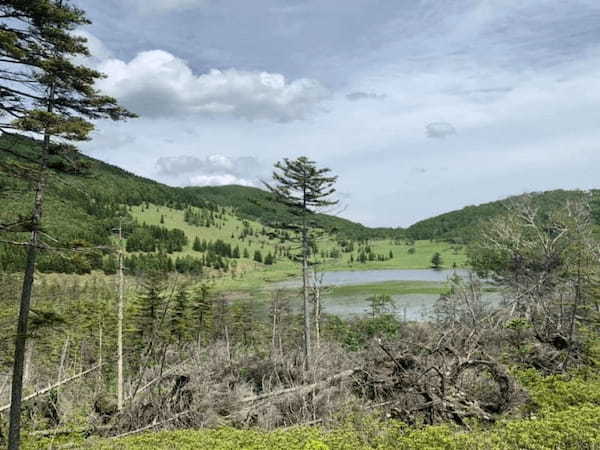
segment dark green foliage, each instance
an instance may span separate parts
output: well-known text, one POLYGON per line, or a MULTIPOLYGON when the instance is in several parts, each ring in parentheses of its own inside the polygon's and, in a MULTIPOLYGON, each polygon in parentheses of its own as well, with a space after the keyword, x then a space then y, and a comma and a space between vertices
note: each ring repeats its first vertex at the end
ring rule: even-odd
POLYGON ((260 250, 256 250, 254 254, 254 258, 253 258, 255 262, 262 263, 263 261, 262 252, 261 254, 260 250))
POLYGON ((273 265, 275 261, 273 256, 271 252, 269 252, 265 258, 264 260, 264 264, 267 265, 273 265))
POLYGON ((160 226, 150 225, 141 225, 134 228, 132 233, 127 237, 126 252, 154 252, 161 249, 167 253, 180 252, 188 241, 184 231, 177 229, 168 229, 160 226))
POLYGON ((201 242, 199 238, 197 236, 194 240, 192 247, 194 251, 200 252, 203 251, 201 246, 201 242))
POLYGON ((179 273, 186 273, 196 275, 202 274, 203 270, 203 261, 197 258, 194 258, 190 256, 183 257, 177 257, 174 264, 175 266, 175 270, 179 273))
POLYGON ((352 351, 357 351, 363 348, 373 337, 388 338, 392 338, 398 334, 402 326, 402 322, 392 314, 383 313, 375 317, 367 318, 359 318, 348 321, 344 321, 337 316, 329 315, 325 315, 323 319, 322 332, 323 336, 341 343, 352 351))
POLYGON ((113 255, 108 255, 103 258, 102 263, 102 268, 103 272, 107 275, 113 275, 117 273, 118 267, 118 263, 117 258, 113 255))
POLYGON ((431 259, 431 267, 435 269, 439 269, 442 266, 443 262, 441 255, 439 252, 435 252, 431 259))
POLYGON ((175 270, 175 266, 171 257, 164 253, 161 252, 153 254, 147 254, 133 255, 125 257, 125 272, 130 275, 140 275, 145 273, 156 272, 164 274, 175 270))
POLYGON ((209 285, 204 283, 189 293, 190 312, 190 321, 189 319, 190 330, 194 338, 198 341, 203 332, 207 336, 209 335, 212 325, 212 303, 210 291, 211 289, 209 285))
POLYGON ((159 322, 161 321, 164 304, 163 292, 164 286, 164 278, 162 274, 158 272, 150 272, 144 282, 141 294, 137 297, 135 305, 133 319, 134 325, 132 330, 134 335, 132 340, 137 347, 143 347, 149 344, 156 336, 159 331, 159 322))
POLYGON ((189 336, 190 331, 188 311, 189 305, 189 299, 187 291, 185 289, 181 289, 176 295, 172 309, 170 313, 170 319, 169 323, 171 335, 173 337, 174 341, 180 344, 189 336))

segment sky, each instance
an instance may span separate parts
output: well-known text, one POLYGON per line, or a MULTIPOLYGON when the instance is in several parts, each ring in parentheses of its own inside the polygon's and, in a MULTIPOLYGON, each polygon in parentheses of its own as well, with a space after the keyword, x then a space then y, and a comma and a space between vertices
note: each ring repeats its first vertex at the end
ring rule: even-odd
POLYGON ((404 226, 441 213, 526 192, 554 189, 600 188, 600 1, 592 0, 72 0, 73 4, 85 10, 93 24, 75 32, 86 37, 93 57, 83 61, 108 75, 97 86, 141 117, 124 123, 99 122, 92 141, 81 146, 83 152, 136 173, 174 186, 238 184, 261 187, 260 180, 268 180, 275 161, 306 155, 339 176, 337 185, 341 216, 372 226, 404 226))

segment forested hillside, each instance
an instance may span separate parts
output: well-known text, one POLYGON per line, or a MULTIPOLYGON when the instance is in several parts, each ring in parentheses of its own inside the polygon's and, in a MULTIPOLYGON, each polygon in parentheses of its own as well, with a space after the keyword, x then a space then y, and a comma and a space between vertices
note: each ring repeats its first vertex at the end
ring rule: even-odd
MULTIPOLYGON (((407 235, 414 239, 431 239, 446 240, 458 243, 470 242, 477 234, 482 222, 504 214, 508 211, 509 207, 523 196, 514 196, 501 200, 473 206, 468 206, 461 209, 443 214, 417 222, 406 229, 407 235)), ((583 191, 553 190, 542 192, 526 194, 532 199, 534 205, 542 210, 549 212, 563 205, 568 201, 586 199, 591 208, 591 213, 595 224, 600 224, 600 190, 583 191)))
MULTIPOLYGON (((48 209, 45 215, 45 233, 63 247, 94 247, 97 251, 65 258, 59 255, 48 254, 42 255, 39 266, 42 271, 83 273, 108 267, 114 268, 114 262, 109 255, 116 228, 122 221, 126 237, 145 240, 145 245, 129 245, 128 251, 150 253, 163 252, 167 254, 181 251, 188 243, 185 237, 170 239, 175 236, 157 222, 153 228, 145 225, 132 208, 142 206, 146 209, 153 205, 173 211, 186 212, 187 221, 193 224, 193 215, 210 217, 204 229, 217 231, 234 222, 251 233, 252 228, 260 231, 266 240, 275 241, 278 226, 294 221, 293 209, 275 201, 273 194, 260 189, 240 186, 208 187, 171 187, 133 174, 122 169, 81 154, 75 170, 71 169, 65 173, 62 161, 51 159, 50 166, 56 169, 50 178, 47 200, 48 209)), ((402 229, 374 229, 334 216, 315 214, 310 220, 333 239, 359 241, 381 238, 399 238, 404 234, 402 229)), ((10 219, 18 215, 26 216, 29 202, 33 195, 25 182, 0 173, 0 196, 3 206, 0 212, 0 222, 9 225, 4 231, 21 231, 19 224, 9 224, 10 219)), ((0 162, 25 164, 39 157, 37 144, 30 139, 1 138, 0 145, 11 148, 11 152, 0 152, 0 162)), ((0 245, 0 265, 8 270, 19 270, 24 264, 26 249, 0 245)), ((240 246, 241 231, 228 227, 230 235, 220 237, 233 249, 240 246)), ((153 262, 175 268, 165 259, 155 255, 153 262)), ((223 264, 213 261, 208 264, 221 268, 223 264)), ((232 257, 230 252, 221 252, 223 257, 232 257)))

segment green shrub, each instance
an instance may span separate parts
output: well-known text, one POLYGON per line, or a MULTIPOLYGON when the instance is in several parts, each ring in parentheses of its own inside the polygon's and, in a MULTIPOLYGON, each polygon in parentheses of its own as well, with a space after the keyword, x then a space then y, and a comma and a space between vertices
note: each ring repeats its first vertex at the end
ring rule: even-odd
POLYGON ((555 375, 551 376, 543 376, 532 368, 524 371, 520 371, 516 373, 517 377, 521 383, 528 391, 534 407, 543 411, 558 411, 566 409, 573 406, 589 405, 600 406, 600 376, 596 373, 589 373, 582 371, 578 374, 555 375))

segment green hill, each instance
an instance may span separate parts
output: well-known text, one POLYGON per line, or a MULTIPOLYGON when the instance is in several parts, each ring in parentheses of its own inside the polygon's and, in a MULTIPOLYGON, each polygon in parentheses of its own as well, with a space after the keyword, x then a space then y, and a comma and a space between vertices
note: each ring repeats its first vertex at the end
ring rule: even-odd
MULTIPOLYGON (((280 223, 289 223, 295 218, 291 209, 277 202, 271 193, 256 188, 240 186, 206 187, 172 187, 133 174, 115 166, 81 155, 81 162, 86 168, 83 174, 66 174, 55 170, 50 178, 44 218, 45 231, 49 240, 66 247, 74 245, 109 246, 113 242, 114 229, 123 217, 126 234, 138 244, 132 247, 131 253, 153 253, 161 250, 175 256, 194 256, 191 249, 195 238, 215 241, 219 239, 232 248, 220 250, 226 258, 237 246, 242 253, 243 234, 260 235, 245 246, 251 260, 258 249, 264 257, 269 253, 289 256, 290 245, 283 246, 285 235, 273 227, 280 223), (211 219, 191 233, 184 216, 189 214, 211 219), (141 214, 153 208, 162 211, 161 216, 167 216, 167 224, 161 219, 141 214), (186 238, 165 231, 187 228, 186 238)), ((382 238, 396 238, 404 235, 401 229, 372 229, 342 218, 317 213, 313 220, 329 237, 329 242, 346 240, 359 241, 382 238)), ((32 196, 28 183, 8 176, 0 170, 0 224, 12 223, 19 215, 26 217, 30 211, 32 196)), ((10 161, 24 165, 38 157, 36 143, 27 139, 10 140, 3 137, 0 141, 0 163, 10 161), (6 147, 10 152, 1 150, 6 147)), ((10 270, 19 268, 24 260, 24 250, 0 245, 0 267, 10 270)), ((39 267, 48 271, 72 271, 60 256, 45 254, 39 267)), ((87 255, 88 263, 79 258, 83 272, 99 268, 105 254, 87 255)), ((59 160, 50 162, 52 167, 61 168, 59 160)))
MULTIPOLYGON (((522 196, 513 196, 505 199, 474 206, 468 206, 461 209, 443 214, 417 222, 406 229, 407 235, 413 239, 420 240, 430 239, 443 240, 458 243, 467 243, 475 236, 482 222, 493 218, 506 212, 508 207, 522 196)), ((580 199, 587 195, 590 199, 590 203, 595 224, 600 224, 600 190, 585 191, 573 190, 554 190, 527 194, 532 198, 534 205, 542 210, 550 210, 559 206, 570 200, 580 199)))
MULTIPOLYGON (((145 202, 183 209, 187 206, 204 207, 219 206, 233 209, 239 217, 260 222, 266 224, 289 221, 293 217, 290 209, 276 202, 272 194, 260 189, 236 185, 213 187, 171 187, 152 180, 135 175, 123 169, 83 155, 80 157, 88 167, 86 175, 82 176, 63 175, 54 177, 51 183, 50 196, 71 204, 74 209, 87 210, 97 217, 95 209, 109 205, 139 205, 145 202)), ((314 220, 317 225, 328 231, 334 230, 343 235, 357 239, 390 236, 399 230, 384 228, 372 229, 343 218, 321 214, 316 214, 314 220)), ((17 143, 16 148, 21 155, 36 158, 34 142, 24 139, 17 143)), ((10 180, 0 171, 0 192, 6 197, 8 191, 13 190, 22 184, 10 180)), ((0 151, 0 160, 6 159, 10 156, 0 151)), ((4 147, 9 140, 3 138, 0 142, 0 147, 4 147)))

